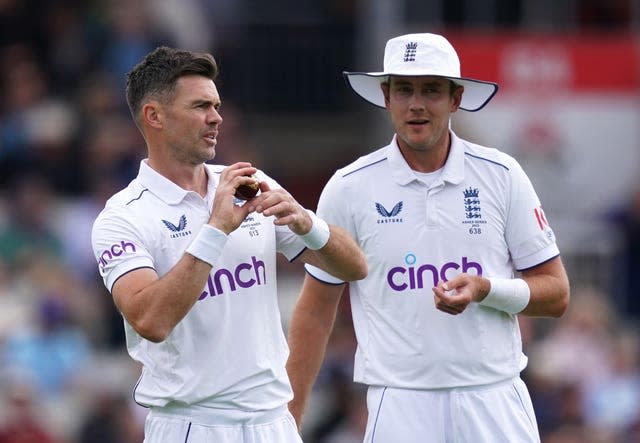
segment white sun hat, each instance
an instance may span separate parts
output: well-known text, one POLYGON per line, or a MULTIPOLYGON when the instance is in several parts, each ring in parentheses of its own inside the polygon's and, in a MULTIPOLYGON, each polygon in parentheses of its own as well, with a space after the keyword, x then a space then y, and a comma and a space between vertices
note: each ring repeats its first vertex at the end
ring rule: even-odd
POLYGON ((368 102, 380 107, 385 107, 384 98, 380 85, 384 81, 390 76, 438 76, 447 78, 464 87, 460 108, 467 111, 477 111, 484 107, 497 92, 498 87, 496 83, 461 77, 460 63, 457 53, 447 39, 440 35, 428 33, 419 33, 399 36, 387 41, 384 54, 383 72, 342 72, 349 84, 355 92, 368 102))

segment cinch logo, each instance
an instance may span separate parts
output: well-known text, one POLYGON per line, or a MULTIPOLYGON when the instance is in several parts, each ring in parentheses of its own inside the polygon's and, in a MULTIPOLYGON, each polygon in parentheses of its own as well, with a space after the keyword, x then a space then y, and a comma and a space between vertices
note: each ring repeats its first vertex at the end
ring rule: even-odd
POLYGON ((216 296, 224 293, 227 288, 229 292, 234 292, 239 288, 248 288, 257 285, 262 285, 266 284, 266 271, 264 262, 252 255, 250 263, 241 263, 231 270, 224 268, 218 269, 213 275, 209 274, 207 282, 207 289, 202 292, 198 300, 202 300, 209 296, 216 296))
POLYGON ((405 256, 405 263, 409 266, 405 267, 392 267, 387 274, 387 282, 392 289, 396 291, 404 291, 408 289, 423 289, 425 286, 425 278, 429 287, 436 286, 439 280, 448 281, 447 274, 450 271, 457 271, 456 273, 466 273, 471 270, 475 270, 475 275, 482 275, 482 268, 479 263, 468 260, 468 257, 462 257, 461 264, 454 262, 448 262, 440 267, 429 263, 416 265, 417 258, 414 254, 410 253, 405 256))
POLYGON ((102 269, 106 267, 108 262, 115 257, 120 257, 124 252, 129 252, 136 253, 136 248, 134 243, 125 241, 124 240, 118 243, 111 245, 108 249, 101 253, 98 259, 99 264, 102 269))

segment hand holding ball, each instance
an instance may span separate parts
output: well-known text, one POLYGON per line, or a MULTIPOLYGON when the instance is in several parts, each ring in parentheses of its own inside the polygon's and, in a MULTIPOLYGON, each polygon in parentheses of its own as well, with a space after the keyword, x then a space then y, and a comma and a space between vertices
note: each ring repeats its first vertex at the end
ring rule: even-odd
POLYGON ((256 196, 259 190, 260 186, 260 182, 255 175, 249 176, 255 180, 250 184, 242 184, 236 188, 235 197, 244 200, 248 200, 256 196))

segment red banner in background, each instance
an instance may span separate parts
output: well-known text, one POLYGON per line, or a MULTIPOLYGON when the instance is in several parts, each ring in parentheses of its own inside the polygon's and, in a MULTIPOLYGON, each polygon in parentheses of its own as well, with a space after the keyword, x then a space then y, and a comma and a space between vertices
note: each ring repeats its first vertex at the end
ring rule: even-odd
POLYGON ((614 92, 637 91, 640 87, 640 43, 629 35, 601 35, 511 34, 447 33, 447 37, 456 49, 460 57, 463 76, 498 82, 502 92, 552 92, 563 88, 569 92, 592 92, 599 91, 614 92))

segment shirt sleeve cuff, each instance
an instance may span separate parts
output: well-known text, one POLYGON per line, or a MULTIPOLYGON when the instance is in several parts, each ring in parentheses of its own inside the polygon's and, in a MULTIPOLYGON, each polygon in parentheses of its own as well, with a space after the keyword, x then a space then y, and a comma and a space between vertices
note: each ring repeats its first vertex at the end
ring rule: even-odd
POLYGON ((313 277, 319 280, 328 284, 341 284, 345 282, 335 277, 323 270, 319 268, 309 264, 304 264, 306 272, 310 274, 313 277))

